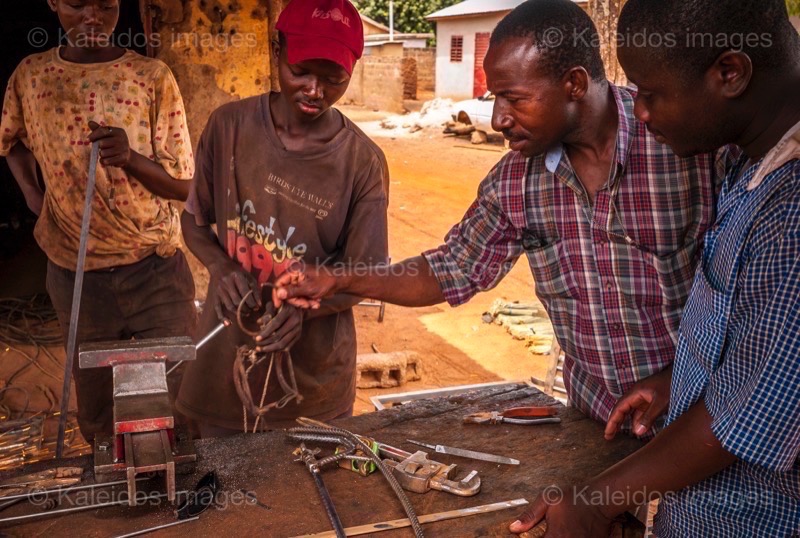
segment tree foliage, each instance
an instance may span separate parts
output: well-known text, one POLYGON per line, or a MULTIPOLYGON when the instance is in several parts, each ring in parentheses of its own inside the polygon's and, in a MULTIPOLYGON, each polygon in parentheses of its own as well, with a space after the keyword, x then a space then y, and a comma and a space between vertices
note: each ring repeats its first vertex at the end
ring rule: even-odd
POLYGON ((786 0, 787 7, 790 15, 800 16, 800 0, 786 0))
MULTIPOLYGON (((461 2, 463 0, 394 0, 394 31, 401 33, 425 33, 434 31, 433 24, 426 20, 425 16, 444 8, 461 2)), ((389 0, 357 0, 355 3, 361 13, 370 18, 387 26, 389 25, 389 0)))

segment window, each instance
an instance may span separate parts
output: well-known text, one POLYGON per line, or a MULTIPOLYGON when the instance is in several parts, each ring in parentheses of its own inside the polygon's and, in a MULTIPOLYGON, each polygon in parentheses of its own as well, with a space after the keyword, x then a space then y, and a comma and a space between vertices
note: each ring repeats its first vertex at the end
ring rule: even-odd
POLYGON ((463 36, 457 36, 453 35, 455 36, 451 36, 450 62, 461 62, 463 57, 463 36))

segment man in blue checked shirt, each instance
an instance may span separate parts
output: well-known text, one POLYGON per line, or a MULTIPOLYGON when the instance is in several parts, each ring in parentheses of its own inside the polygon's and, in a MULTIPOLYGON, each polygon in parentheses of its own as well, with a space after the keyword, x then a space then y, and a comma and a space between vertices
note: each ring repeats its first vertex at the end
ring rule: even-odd
MULTIPOLYGON (((800 537, 800 219, 800 38, 788 19, 784 0, 628 0, 620 19, 619 59, 629 78, 639 89, 634 112, 661 141, 670 145, 678 155, 689 156, 733 142, 745 152, 729 172, 719 199, 717 221, 706 236, 703 254, 681 324, 672 380, 668 425, 649 445, 582 486, 565 489, 560 503, 550 490, 510 527, 513 532, 525 531, 545 519, 548 525, 547 537, 606 536, 615 517, 646 499, 662 498, 654 528, 657 537, 800 537)), ((649 394, 635 388, 617 404, 622 411, 647 411, 649 394)))

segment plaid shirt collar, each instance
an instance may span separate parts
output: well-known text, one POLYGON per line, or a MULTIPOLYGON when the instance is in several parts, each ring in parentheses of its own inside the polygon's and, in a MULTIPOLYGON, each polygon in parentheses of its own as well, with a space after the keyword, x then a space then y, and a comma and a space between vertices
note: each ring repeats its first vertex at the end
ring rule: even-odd
MULTIPOLYGON (((627 164, 636 128, 636 122, 633 110, 634 97, 630 90, 620 88, 609 82, 609 88, 614 98, 618 116, 618 125, 615 152, 616 169, 611 179, 612 183, 606 186, 613 189, 618 182, 627 164)), ((564 144, 559 144, 547 152, 545 156, 545 168, 573 189, 582 192, 582 187, 570 165, 563 159, 564 153, 564 144)))

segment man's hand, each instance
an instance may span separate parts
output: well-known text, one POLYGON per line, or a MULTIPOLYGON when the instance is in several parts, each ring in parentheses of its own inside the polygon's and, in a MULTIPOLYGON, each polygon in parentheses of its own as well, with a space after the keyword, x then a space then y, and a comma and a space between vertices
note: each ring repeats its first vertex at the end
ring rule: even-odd
POLYGON ((226 256, 220 263, 208 267, 212 280, 217 282, 216 300, 214 306, 219 319, 226 319, 224 309, 232 313, 236 313, 240 303, 246 297, 246 306, 253 310, 261 306, 261 294, 255 278, 226 256))
POLYGON ((284 301, 298 308, 307 309, 315 309, 319 308, 321 300, 332 295, 336 292, 337 279, 322 267, 306 269, 304 273, 289 270, 276 280, 273 292, 273 302, 276 308, 280 307, 284 301))
MULTIPOLYGON (((545 538, 564 538, 605 537, 609 536, 614 520, 603 515, 599 507, 582 502, 578 502, 580 497, 572 494, 573 488, 561 488, 554 486, 550 486, 543 491, 523 514, 509 526, 510 532, 518 534, 532 529, 543 522, 546 522, 545 538)), ((586 498, 591 499, 591 495, 586 498)))
POLYGON ((110 166, 123 168, 130 164, 131 156, 131 151, 127 134, 125 130, 117 127, 101 126, 95 122, 90 121, 88 125, 92 132, 89 137, 90 142, 99 141, 100 159, 100 163, 104 166, 110 166))
POLYGON ((257 344, 256 351, 267 353, 271 352, 288 350, 300 337, 302 329, 302 323, 304 314, 302 310, 289 304, 285 304, 276 312, 269 312, 259 319, 259 325, 263 327, 256 339, 257 344))
POLYGON ((662 371, 638 382, 625 394, 620 399, 613 408, 606 426, 604 435, 607 440, 613 439, 620 430, 623 423, 627 416, 633 414, 633 430, 634 434, 641 437, 649 431, 657 419, 667 411, 669 404, 672 374, 672 364, 662 371))

